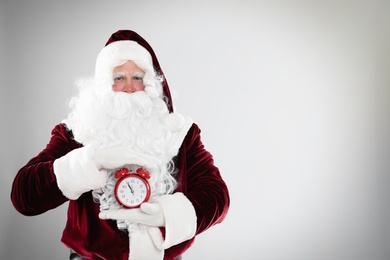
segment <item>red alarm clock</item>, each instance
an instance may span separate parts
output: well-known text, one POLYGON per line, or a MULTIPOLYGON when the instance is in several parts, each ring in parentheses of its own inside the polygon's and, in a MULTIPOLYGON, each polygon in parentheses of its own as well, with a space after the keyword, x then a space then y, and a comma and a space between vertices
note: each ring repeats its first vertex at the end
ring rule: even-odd
POLYGON ((144 202, 148 201, 150 197, 151 192, 150 186, 148 180, 146 180, 150 178, 150 173, 142 168, 138 168, 135 172, 129 172, 129 169, 123 168, 115 172, 115 177, 119 178, 115 186, 114 192, 117 202, 121 205, 126 208, 136 208, 140 206, 144 202))

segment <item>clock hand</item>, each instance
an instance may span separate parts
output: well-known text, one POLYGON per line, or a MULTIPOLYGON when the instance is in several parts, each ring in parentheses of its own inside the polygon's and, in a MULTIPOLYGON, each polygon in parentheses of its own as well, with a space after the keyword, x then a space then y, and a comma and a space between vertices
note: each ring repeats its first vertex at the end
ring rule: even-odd
POLYGON ((127 184, 130 189, 132 194, 134 194, 134 190, 132 188, 129 184, 128 182, 127 184))

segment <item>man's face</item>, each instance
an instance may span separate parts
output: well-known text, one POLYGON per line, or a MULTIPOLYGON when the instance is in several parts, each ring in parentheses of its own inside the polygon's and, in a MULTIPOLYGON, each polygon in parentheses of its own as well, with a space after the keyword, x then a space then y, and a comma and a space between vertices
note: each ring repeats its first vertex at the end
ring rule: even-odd
POLYGON ((132 61, 128 61, 123 64, 114 68, 113 77, 114 83, 112 87, 113 91, 118 92, 123 92, 132 93, 138 91, 143 91, 145 88, 143 81, 143 78, 145 74, 143 70, 139 67, 132 61))

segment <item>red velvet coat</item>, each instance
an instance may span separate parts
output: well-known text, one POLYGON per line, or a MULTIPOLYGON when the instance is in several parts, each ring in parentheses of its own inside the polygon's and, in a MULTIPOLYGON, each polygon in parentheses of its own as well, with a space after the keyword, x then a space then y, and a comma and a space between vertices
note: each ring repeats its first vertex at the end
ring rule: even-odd
MULTIPOLYGON (((227 213, 229 205, 229 195, 227 187, 213 161, 212 155, 205 150, 200 138, 200 129, 194 123, 186 135, 175 161, 179 172, 177 177, 178 183, 177 192, 182 192, 193 204, 197 217, 197 230, 195 236, 223 220, 227 213)), ((51 140, 44 150, 22 167, 16 176, 12 188, 11 197, 14 207, 21 213, 25 215, 38 215, 65 203, 69 200, 62 194, 57 185, 56 177, 53 171, 53 162, 74 149, 83 146, 74 140, 72 132, 68 130, 64 124, 59 124, 53 129, 51 140)), ((92 259, 127 260, 129 248, 128 234, 117 229, 115 221, 98 219, 99 205, 93 201, 91 192, 87 192, 76 200, 70 200, 69 203, 67 223, 63 233, 62 241, 69 247, 86 258, 92 259)), ((145 48, 152 56, 154 68, 158 74, 164 76, 156 56, 149 43, 134 31, 126 30, 120 30, 111 35, 106 45, 116 41, 125 40, 135 41, 145 48)), ((195 237, 189 240, 165 250, 165 259, 174 259, 191 246, 195 237)), ((162 82, 164 95, 167 99, 167 106, 169 111, 173 112, 171 96, 166 78, 162 82)))
MULTIPOLYGON (((204 147, 200 138, 200 130, 197 125, 193 124, 188 133, 179 151, 176 162, 179 171, 178 178, 178 187, 176 191, 182 192, 192 203, 195 209, 197 217, 197 228, 196 235, 204 231, 215 224, 220 223, 226 216, 229 205, 229 196, 227 186, 221 177, 218 169, 214 164, 212 156, 204 147)), ((46 148, 22 167, 15 178, 12 189, 11 196, 14 207, 21 213, 28 216, 37 215, 57 207, 68 201, 62 194, 57 185, 56 178, 53 172, 53 164, 54 160, 81 146, 73 139, 72 132, 68 130, 64 124, 59 124, 53 129, 51 139, 46 148)), ((75 251, 86 258, 91 259, 127 260, 129 251, 128 236, 126 232, 117 230, 115 221, 109 220, 102 220, 98 217, 99 205, 93 201, 91 192, 86 192, 78 200, 69 200, 68 216, 66 226, 63 233, 62 242, 75 251)), ((195 237, 189 240, 165 250, 165 259, 174 259, 186 251, 192 244, 195 237)))

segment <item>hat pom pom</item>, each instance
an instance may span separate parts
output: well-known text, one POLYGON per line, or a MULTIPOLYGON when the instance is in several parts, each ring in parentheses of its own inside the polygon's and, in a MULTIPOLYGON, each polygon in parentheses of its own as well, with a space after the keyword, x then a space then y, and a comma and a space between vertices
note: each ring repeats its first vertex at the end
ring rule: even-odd
POLYGON ((173 132, 177 132, 180 131, 184 124, 184 118, 181 114, 175 113, 172 113, 168 114, 165 120, 165 123, 168 128, 173 132))

